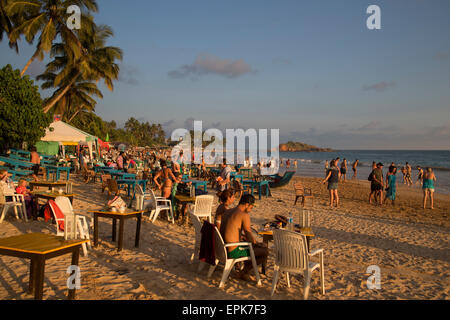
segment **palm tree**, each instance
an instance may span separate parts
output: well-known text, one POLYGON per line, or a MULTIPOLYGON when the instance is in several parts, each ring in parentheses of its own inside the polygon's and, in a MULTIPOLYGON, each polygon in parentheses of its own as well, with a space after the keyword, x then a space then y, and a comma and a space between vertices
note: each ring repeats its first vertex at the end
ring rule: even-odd
POLYGON ((114 61, 122 59, 122 51, 119 47, 105 46, 106 40, 113 35, 112 29, 108 26, 103 25, 97 26, 92 22, 88 27, 84 27, 78 31, 78 38, 81 44, 84 49, 84 53, 80 56, 75 55, 72 50, 66 50, 66 43, 61 43, 55 44, 52 49, 51 55, 55 59, 47 65, 46 73, 52 73, 59 72, 55 75, 53 86, 63 88, 53 94, 44 107, 44 112, 47 112, 65 95, 72 85, 80 79, 87 81, 98 81, 102 79, 109 90, 113 91, 113 80, 118 80, 119 66, 114 61))
MULTIPOLYGON (((53 110, 55 114, 61 114, 64 120, 70 123, 80 111, 85 111, 92 112, 95 110, 96 100, 91 96, 96 96, 100 98, 104 98, 101 92, 97 87, 96 83, 92 81, 86 81, 79 78, 69 89, 63 97, 54 105, 53 110)), ((41 86, 42 89, 47 89, 52 88, 56 74, 54 73, 45 73, 38 76, 36 80, 43 80, 44 82, 41 86)), ((59 94, 59 91, 63 90, 63 87, 59 87, 54 94, 59 94)))
MULTIPOLYGON (((19 14, 9 15, 6 9, 7 5, 12 0, 0 0, 0 41, 4 40, 3 39, 4 32, 8 38, 9 38, 12 31, 16 25, 20 24, 23 19, 23 15, 19 14)), ((17 42, 12 42, 10 39, 9 43, 9 47, 14 49, 18 54, 18 47, 17 42)))
MULTIPOLYGON (((29 44, 33 43, 35 37, 39 34, 36 50, 22 71, 21 76, 24 74, 32 62, 37 58, 42 60, 45 53, 49 52, 58 33, 66 44, 67 48, 71 48, 76 55, 82 55, 83 49, 74 32, 66 24, 67 8, 72 5, 77 5, 82 10, 87 9, 88 11, 97 12, 98 8, 95 0, 9 0, 6 11, 10 15, 20 14, 25 18, 9 34, 10 43, 16 43, 22 33, 29 44)), ((81 14, 82 24, 90 23, 90 19, 83 19, 85 15, 81 14)))

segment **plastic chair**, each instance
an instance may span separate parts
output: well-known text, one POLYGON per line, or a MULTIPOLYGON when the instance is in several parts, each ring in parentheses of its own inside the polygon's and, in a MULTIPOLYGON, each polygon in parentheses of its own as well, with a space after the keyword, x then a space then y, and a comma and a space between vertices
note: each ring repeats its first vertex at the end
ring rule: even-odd
MULTIPOLYGON (((77 228, 77 232, 80 239, 85 239, 90 240, 89 231, 89 227, 85 216, 77 214, 76 216, 77 228)), ((75 215, 72 205, 68 197, 59 196, 55 198, 55 202, 63 213, 64 215, 71 214, 75 215)), ((88 242, 86 246, 86 243, 82 244, 83 248, 84 256, 87 256, 87 248, 92 249, 90 242, 88 242)), ((59 228, 57 222, 57 230, 59 228)), ((64 230, 61 234, 64 235, 64 230)), ((54 213, 53 208, 52 211, 54 213)), ((56 216, 55 219, 56 221, 56 216)))
POLYGON ((147 211, 150 206, 151 210, 154 206, 154 201, 153 201, 151 193, 147 192, 144 192, 142 186, 138 184, 137 183, 135 190, 135 199, 136 197, 135 208, 137 210, 142 210, 147 211))
POLYGON ((275 258, 274 275, 271 296, 274 294, 278 280, 279 272, 286 272, 288 286, 290 288, 289 273, 299 274, 303 274, 305 280, 304 283, 304 300, 308 299, 311 275, 315 269, 320 269, 320 278, 322 294, 325 294, 324 278, 324 272, 323 249, 318 249, 308 254, 306 236, 299 233, 280 229, 274 229, 273 233, 275 249, 275 258), (319 254, 319 262, 311 262, 310 258, 319 254))
MULTIPOLYGON (((202 234, 201 235, 202 224, 198 216, 194 215, 195 214, 190 213, 190 220, 192 223, 194 227, 195 233, 195 239, 194 250, 191 256, 190 261, 191 265, 194 262, 195 256, 199 257, 201 240, 202 234)), ((200 272, 205 264, 204 262, 200 261, 199 267, 198 270, 200 272)))
POLYGON ((208 278, 210 278, 219 263, 224 264, 224 269, 221 280, 219 284, 219 288, 223 288, 226 281, 229 275, 235 264, 239 262, 251 260, 256 278, 257 282, 257 286, 261 286, 261 281, 257 266, 256 260, 251 242, 247 242, 231 243, 225 244, 219 230, 215 226, 215 249, 216 265, 210 267, 208 274, 208 278), (246 257, 242 257, 237 259, 228 258, 227 252, 227 248, 233 246, 249 247, 248 248, 250 252, 250 256, 246 257))
POLYGON ((6 201, 2 204, 3 206, 0 216, 0 223, 2 223, 7 212, 12 208, 14 209, 15 216, 18 221, 20 217, 21 218, 28 222, 26 208, 24 198, 24 196, 20 194, 3 194, 3 192, 0 196, 1 197, 3 198, 5 196, 10 197, 13 199, 10 201, 6 201))
POLYGON ((189 214, 192 214, 200 218, 204 217, 208 218, 208 222, 212 223, 212 207, 214 199, 214 196, 210 195, 202 195, 196 197, 195 204, 194 206, 191 205, 188 210, 189 214))
POLYGON ((155 208, 151 210, 151 212, 149 218, 153 222, 155 222, 158 216, 161 211, 168 211, 168 220, 172 222, 174 225, 174 220, 171 202, 170 200, 163 197, 156 197, 152 189, 150 189, 150 193, 153 201, 155 205, 155 208))

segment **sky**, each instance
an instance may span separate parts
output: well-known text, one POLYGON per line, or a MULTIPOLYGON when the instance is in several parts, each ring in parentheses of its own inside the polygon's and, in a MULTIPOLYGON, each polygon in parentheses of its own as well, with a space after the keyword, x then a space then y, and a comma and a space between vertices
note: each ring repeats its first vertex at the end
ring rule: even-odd
MULTIPOLYGON (((113 92, 100 85, 105 98, 98 101, 95 112, 105 120, 114 120, 121 126, 130 117, 153 123, 161 123, 168 135, 176 128, 190 129, 193 120, 201 120, 205 129, 280 129, 280 142, 299 141, 323 147, 344 149, 450 149, 450 0, 371 1, 357 0, 335 1, 252 1, 206 1, 98 0, 99 11, 95 16, 97 24, 108 24, 114 31, 114 36, 107 44, 121 47, 124 53, 120 75, 113 92), (368 30, 366 22, 370 15, 366 11, 370 5, 378 5, 381 11, 381 30, 368 30)), ((3 41, 0 45, 0 65, 10 64, 21 70, 35 48, 21 41, 19 56, 3 41)), ((46 60, 32 64, 27 73, 32 77, 42 72, 46 60)))

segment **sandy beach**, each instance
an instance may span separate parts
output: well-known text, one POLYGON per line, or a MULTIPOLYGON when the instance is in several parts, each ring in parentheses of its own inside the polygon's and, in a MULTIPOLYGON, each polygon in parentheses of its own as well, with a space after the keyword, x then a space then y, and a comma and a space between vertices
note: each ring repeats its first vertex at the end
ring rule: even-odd
MULTIPOLYGON (((324 248, 326 295, 320 295, 319 276, 317 271, 313 275, 309 299, 448 299, 450 287, 449 273, 450 267, 450 225, 449 220, 450 196, 435 194, 435 210, 421 209, 422 194, 420 189, 398 185, 398 198, 395 208, 390 203, 381 207, 368 204, 369 182, 360 180, 341 183, 339 189, 341 204, 340 208, 329 209, 326 186, 317 178, 296 177, 287 186, 272 190, 272 196, 258 201, 251 214, 253 227, 258 230, 264 222, 273 220, 275 214, 287 215, 294 202, 293 184, 296 179, 312 189, 315 196, 315 203, 312 221, 312 228, 316 236, 311 245, 311 249, 324 248), (366 270, 369 265, 378 265, 381 270, 381 290, 369 290, 366 285, 367 276, 366 270)), ((111 242, 111 220, 100 219, 99 245, 88 253, 87 257, 80 255, 81 289, 77 290, 76 299, 96 300, 101 299, 138 299, 142 300, 171 299, 181 300, 186 299, 279 299, 294 300, 303 298, 303 277, 291 276, 291 287, 287 288, 286 277, 281 277, 274 296, 270 297, 273 272, 273 243, 268 244, 270 251, 266 275, 262 275, 262 287, 257 287, 255 282, 239 281, 233 272, 222 290, 218 288, 222 270, 218 267, 210 279, 206 277, 207 270, 197 273, 197 262, 189 265, 194 243, 194 228, 189 225, 170 224, 162 215, 154 224, 144 218, 141 233, 140 248, 134 248, 135 220, 126 220, 123 252, 117 252, 115 243, 111 242)), ((29 260, 0 256, 0 299, 33 299, 33 295, 27 294, 29 270, 29 260)), ((70 256, 63 256, 48 261, 45 268, 44 299, 66 299, 67 268, 70 264, 70 256)), ((86 184, 77 175, 73 174, 74 208, 89 217, 88 211, 102 208, 106 201, 106 192, 102 194, 99 182, 86 184)), ((32 232, 55 233, 54 225, 40 221, 23 222, 15 219, 10 213, 0 227, 0 238, 32 232)))

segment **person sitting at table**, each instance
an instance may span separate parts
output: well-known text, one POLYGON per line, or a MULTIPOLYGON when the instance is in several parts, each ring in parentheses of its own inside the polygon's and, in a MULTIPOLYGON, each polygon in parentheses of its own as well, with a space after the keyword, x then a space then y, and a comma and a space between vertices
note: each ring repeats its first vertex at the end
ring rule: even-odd
POLYGON ((235 194, 234 190, 230 189, 226 189, 226 190, 217 193, 220 203, 216 210, 214 223, 220 231, 222 217, 224 213, 228 210, 233 203, 235 199, 235 194))
POLYGON ((161 170, 156 173, 153 179, 153 180, 158 188, 161 192, 161 196, 167 199, 169 199, 171 195, 172 188, 173 182, 171 181, 175 181, 177 180, 173 173, 171 169, 167 167, 167 164, 165 160, 160 160, 160 164, 162 168, 161 170), (158 178, 159 178, 161 177, 162 182, 160 183, 158 182, 158 178))
POLYGON ((3 193, 6 197, 6 201, 11 201, 12 199, 11 195, 15 193, 13 185, 13 183, 10 178, 11 174, 6 170, 0 170, 0 188, 2 189, 3 193))
POLYGON ((20 179, 16 188, 16 193, 18 194, 22 194, 24 197, 28 220, 32 218, 33 206, 33 200, 34 202, 33 196, 27 188, 27 181, 24 179, 20 179))
MULTIPOLYGON (((244 241, 252 243, 257 265, 266 263, 268 254, 268 249, 266 245, 262 243, 257 243, 255 238, 252 233, 251 226, 250 213, 254 206, 255 198, 253 195, 245 194, 241 198, 237 207, 226 211, 223 215, 220 230, 222 236, 225 243, 236 243, 242 241, 241 236, 243 236, 244 241)), ((236 259, 241 257, 250 256, 250 252, 247 247, 236 246, 232 247, 228 247, 228 257, 236 259)), ((252 261, 245 261, 244 265, 244 269, 240 272, 239 277, 245 280, 250 280, 248 273, 252 268, 252 261)))
POLYGON ((223 159, 222 168, 220 175, 217 179, 217 185, 218 191, 224 191, 228 186, 231 180, 231 178, 230 176, 232 171, 231 167, 227 165, 226 160, 227 159, 223 159))

